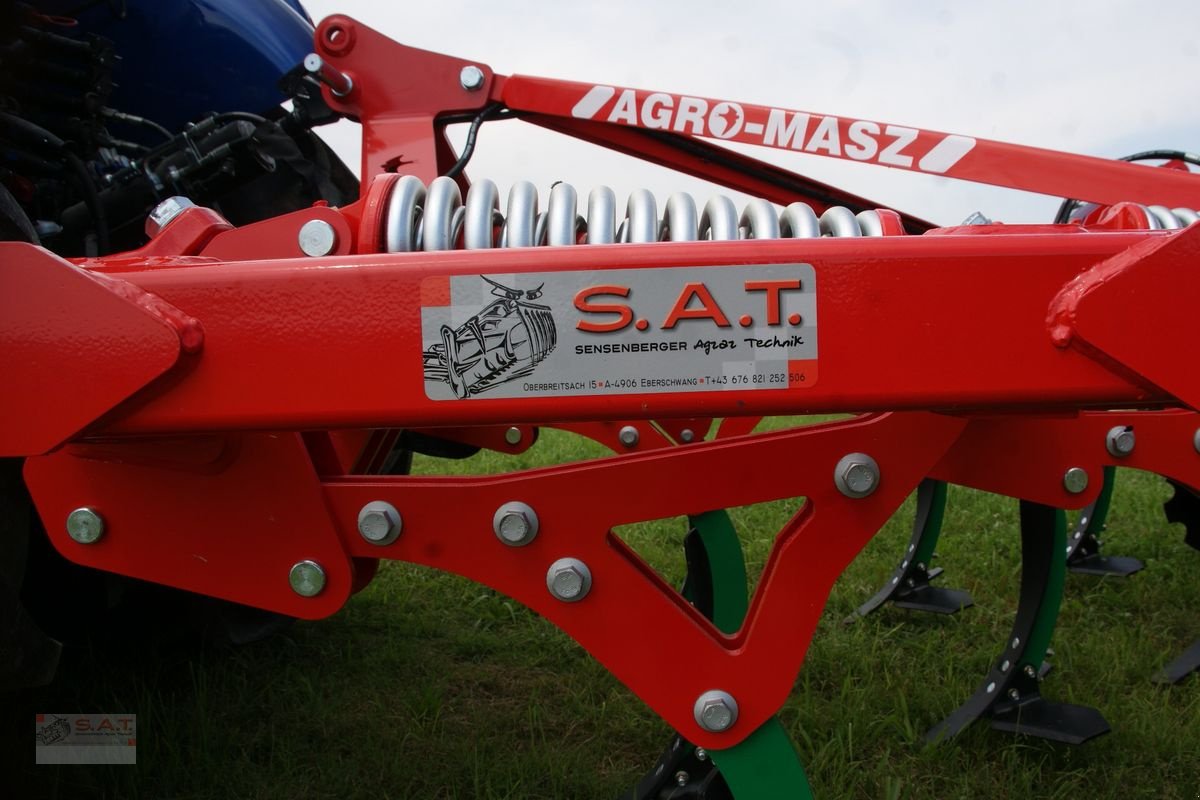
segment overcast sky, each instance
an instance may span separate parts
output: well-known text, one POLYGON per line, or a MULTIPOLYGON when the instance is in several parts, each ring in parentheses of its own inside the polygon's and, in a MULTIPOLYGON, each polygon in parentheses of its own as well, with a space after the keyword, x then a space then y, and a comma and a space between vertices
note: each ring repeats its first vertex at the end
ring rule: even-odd
MULTIPOLYGON (((315 21, 331 13, 347 13, 403 43, 487 63, 496 71, 662 90, 882 121, 1107 157, 1160 147, 1200 152, 1200 1, 1160 0, 1140 10, 1130 2, 1008 2, 984 3, 808 2, 607 0, 603 3, 514 0, 487 4, 450 1, 304 0, 315 21)), ((573 182, 583 196, 596 184, 613 186, 620 201, 632 188, 648 187, 663 201, 673 190, 691 191, 701 203, 714 189, 701 182, 513 121, 485 126, 469 174, 493 179, 504 193, 513 181, 526 178, 538 185, 544 199, 553 180, 573 182)), ((755 155, 939 223, 956 223, 975 210, 1004 221, 1049 221, 1058 200, 837 160, 757 148, 755 155)), ((357 130, 347 124, 327 135, 349 163, 357 168, 357 130)))

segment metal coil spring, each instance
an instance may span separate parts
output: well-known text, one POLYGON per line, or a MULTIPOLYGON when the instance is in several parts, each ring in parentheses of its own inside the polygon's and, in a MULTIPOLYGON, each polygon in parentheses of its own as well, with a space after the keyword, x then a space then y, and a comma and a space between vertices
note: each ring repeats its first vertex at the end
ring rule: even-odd
POLYGON ((384 222, 386 251, 401 252, 488 248, 673 241, 882 236, 884 232, 878 213, 870 209, 856 214, 844 207, 829 207, 819 218, 809 205, 795 201, 779 212, 765 199, 752 199, 739 214, 732 200, 720 194, 711 198, 699 214, 693 198, 684 192, 671 195, 660 219, 654 195, 646 189, 635 190, 629 197, 624 217, 618 222, 616 198, 612 189, 600 186, 588 195, 586 216, 578 214, 578 194, 572 185, 559 182, 552 187, 546 211, 539 213, 537 189, 527 181, 516 182, 509 191, 505 214, 500 213, 499 191, 494 183, 485 179, 472 184, 464 204, 456 180, 442 176, 428 186, 412 175, 398 179, 387 201, 384 222))
POLYGON ((1160 205, 1141 206, 1146 215, 1151 230, 1167 229, 1180 229, 1200 220, 1200 215, 1196 210, 1185 208, 1170 209, 1160 205))

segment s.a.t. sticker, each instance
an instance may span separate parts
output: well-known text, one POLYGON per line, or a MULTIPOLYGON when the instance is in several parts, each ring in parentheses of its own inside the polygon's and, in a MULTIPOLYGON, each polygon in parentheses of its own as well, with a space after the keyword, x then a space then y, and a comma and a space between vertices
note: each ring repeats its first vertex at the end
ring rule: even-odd
POLYGON ((817 335, 815 271, 810 264, 765 265, 470 275, 426 278, 421 287, 424 379, 428 398, 437 400, 572 396, 805 388, 816 381, 817 335))

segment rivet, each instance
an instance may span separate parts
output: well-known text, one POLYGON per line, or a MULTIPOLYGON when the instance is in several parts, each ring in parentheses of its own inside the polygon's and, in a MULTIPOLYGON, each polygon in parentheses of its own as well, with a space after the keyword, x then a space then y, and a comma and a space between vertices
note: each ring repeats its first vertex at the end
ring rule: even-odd
POLYGON ((92 508, 82 507, 70 512, 66 521, 66 529, 71 539, 82 544, 93 544, 103 536, 105 529, 103 518, 92 508))
POLYGON ((317 562, 310 560, 303 560, 294 564, 289 573, 289 582, 294 592, 303 597, 312 597, 318 595, 324 588, 326 581, 326 576, 322 567, 317 562))

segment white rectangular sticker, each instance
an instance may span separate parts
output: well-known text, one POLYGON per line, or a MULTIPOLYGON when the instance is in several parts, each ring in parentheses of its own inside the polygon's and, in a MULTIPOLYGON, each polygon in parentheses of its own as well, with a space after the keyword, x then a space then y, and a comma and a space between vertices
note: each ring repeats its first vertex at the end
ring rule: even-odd
POLYGON ((476 275, 426 278, 421 286, 424 377, 427 397, 435 400, 648 394, 652 393, 798 389, 814 385, 817 369, 816 273, 810 264, 763 265, 476 275))

